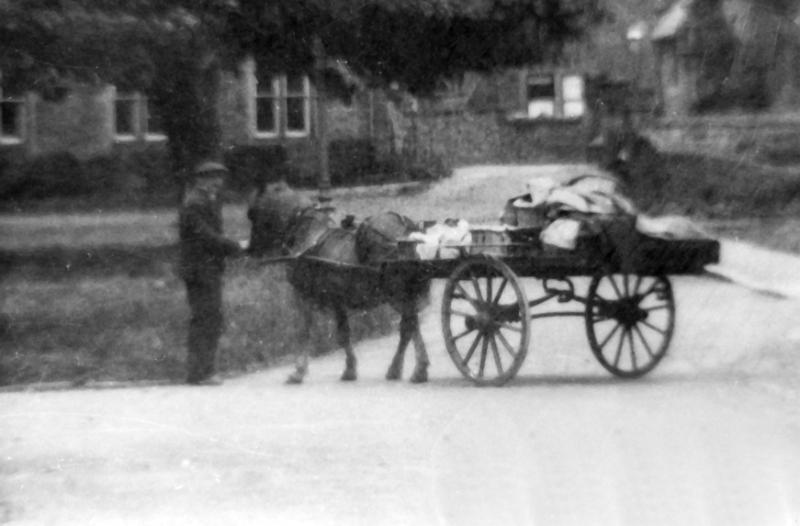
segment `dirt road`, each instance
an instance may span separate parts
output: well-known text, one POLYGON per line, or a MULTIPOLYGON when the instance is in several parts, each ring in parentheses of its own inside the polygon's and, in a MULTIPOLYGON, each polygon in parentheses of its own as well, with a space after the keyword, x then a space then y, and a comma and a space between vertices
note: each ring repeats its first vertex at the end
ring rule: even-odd
POLYGON ((383 375, 393 349, 394 337, 358 344, 361 379, 354 384, 337 381, 344 362, 340 353, 313 361, 310 377, 304 386, 284 386, 286 367, 229 380, 221 387, 159 387, 0 394, 0 524, 324 524, 346 525, 469 524, 633 524, 799 524, 800 520, 800 336, 800 302, 761 295, 718 281, 682 277, 674 282, 678 308, 678 327, 669 357, 650 375, 637 381, 613 380, 591 357, 580 320, 536 321, 531 351, 518 377, 505 388, 477 388, 461 378, 444 351, 438 320, 438 297, 426 313, 425 332, 432 358, 431 381, 423 385, 385 382, 383 375))

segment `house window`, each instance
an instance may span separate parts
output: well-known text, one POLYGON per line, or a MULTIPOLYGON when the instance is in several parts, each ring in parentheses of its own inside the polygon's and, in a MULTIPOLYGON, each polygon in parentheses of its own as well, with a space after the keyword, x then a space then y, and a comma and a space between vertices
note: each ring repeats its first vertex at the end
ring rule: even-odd
POLYGON ((554 116, 555 112, 556 93, 555 92, 555 78, 551 75, 533 76, 528 78, 527 85, 527 99, 528 117, 533 118, 550 118, 554 116))
POLYGON ((255 98, 251 120, 251 126, 255 137, 264 138, 269 138, 281 136, 292 137, 303 137, 308 136, 310 129, 310 82, 308 77, 304 75, 257 75, 256 80, 255 98))
POLYGON ((585 112, 584 79, 578 75, 567 75, 562 78, 561 87, 562 85, 563 115, 566 118, 578 118, 583 116, 585 112))
POLYGON ((255 134, 259 137, 272 137, 277 135, 278 131, 279 97, 279 77, 266 75, 257 80, 255 107, 255 134))
POLYGON ((535 75, 528 77, 526 86, 527 104, 527 117, 534 119, 540 118, 571 119, 577 119, 582 117, 586 112, 584 81, 582 76, 574 74, 549 74, 547 75, 535 75))
POLYGON ((24 128, 25 106, 25 97, 12 95, 4 92, 0 86, 0 144, 17 144, 23 142, 25 132, 24 128))
POLYGON ((288 136, 303 136, 308 135, 309 127, 310 88, 308 77, 299 75, 290 75, 285 78, 286 90, 286 132, 288 136))
POLYGON ((152 104, 148 104, 147 99, 144 99, 144 105, 145 117, 144 121, 146 126, 144 131, 146 140, 162 140, 166 138, 160 114, 154 109, 152 104))
POLYGON ((165 139, 160 117, 148 102, 147 98, 139 92, 119 92, 115 94, 114 107, 114 127, 116 141, 123 142, 139 140, 156 141, 165 139))

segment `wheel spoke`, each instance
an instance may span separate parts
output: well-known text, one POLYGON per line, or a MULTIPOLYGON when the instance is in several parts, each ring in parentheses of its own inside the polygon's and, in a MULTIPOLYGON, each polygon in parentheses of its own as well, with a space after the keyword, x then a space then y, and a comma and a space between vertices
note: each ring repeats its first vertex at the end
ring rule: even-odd
POLYGON ((651 358, 655 358, 655 354, 653 352, 651 347, 639 328, 638 325, 634 325, 633 327, 637 334, 639 338, 642 342, 651 358))
POLYGON ((452 309, 447 312, 451 315, 458 316, 460 316, 466 318, 470 317, 474 317, 476 313, 468 313, 458 310, 454 310, 452 309))
POLYGON ((459 282, 456 282, 455 285, 459 290, 460 291, 460 295, 456 296, 454 293, 453 297, 455 298, 469 300, 467 301, 472 301, 471 297, 469 294, 463 287, 459 282))
POLYGON ((659 283, 657 279, 646 289, 647 290, 641 294, 642 298, 644 298, 656 291, 656 289, 659 283))
POLYGON ((478 301, 479 299, 482 303, 484 300, 483 295, 480 289, 480 285, 477 278, 475 276, 472 272, 471 268, 469 276, 475 290, 478 301))
POLYGON ((478 377, 483 379, 484 375, 486 362, 488 347, 488 342, 486 337, 484 337, 482 345, 480 362, 479 369, 478 377))
POLYGON ((638 369, 635 348, 632 331, 629 328, 626 332, 630 348, 630 354, 632 365, 634 371, 638 369))
POLYGON ((614 364, 613 364, 615 368, 618 368, 619 361, 621 357, 621 353, 624 341, 625 330, 623 328, 623 332, 620 335, 619 342, 616 351, 615 355, 614 364))
POLYGON ((496 367, 497 367, 498 375, 502 375, 504 371, 503 370, 502 363, 496 341, 494 337, 491 337, 489 340, 491 347, 496 367))
POLYGON ((629 280, 629 275, 627 274, 623 274, 623 281, 624 287, 625 297, 630 297, 629 280))
POLYGON ((486 301, 489 302, 493 302, 492 283, 493 278, 491 277, 487 277, 486 279, 487 283, 486 294, 486 301))
POLYGON ((670 305, 668 304, 663 304, 665 305, 661 305, 650 307, 639 307, 643 310, 650 312, 661 310, 670 309, 670 305))
POLYGON ((478 329, 473 328, 465 331, 457 335, 452 337, 451 340, 454 342, 473 332, 478 329))
POLYGON ((474 353, 477 348, 477 346, 481 339, 481 333, 479 332, 476 336, 469 349, 462 361, 462 365, 466 367, 471 359, 474 353))
POLYGON ((496 334, 497 336, 508 351, 511 356, 515 358, 516 358, 516 352, 514 351, 514 347, 510 344, 503 334, 499 331, 497 331, 496 334))
POLYGON ((608 278, 611 283, 613 288, 616 293, 618 298, 622 298, 624 297, 621 292, 614 278, 614 275, 609 274, 611 275, 608 275, 608 278))
POLYGON ((622 326, 621 324, 617 324, 609 333, 605 338, 602 343, 598 344, 601 349, 605 347, 605 346, 610 340, 617 331, 622 326))
POLYGON ((493 299, 493 304, 498 304, 506 286, 508 283, 508 279, 504 278, 503 279, 499 288, 493 299))
POLYGON ((518 333, 522 333, 523 331, 524 330, 520 327, 516 327, 505 323, 499 325, 500 328, 507 329, 518 333))
POLYGON ((667 335, 667 331, 666 329, 662 329, 650 323, 646 320, 641 320, 641 323, 645 326, 663 335, 667 335))
POLYGON ((637 274, 636 276, 636 280, 634 284, 633 291, 633 295, 637 294, 642 281, 642 276, 637 274))

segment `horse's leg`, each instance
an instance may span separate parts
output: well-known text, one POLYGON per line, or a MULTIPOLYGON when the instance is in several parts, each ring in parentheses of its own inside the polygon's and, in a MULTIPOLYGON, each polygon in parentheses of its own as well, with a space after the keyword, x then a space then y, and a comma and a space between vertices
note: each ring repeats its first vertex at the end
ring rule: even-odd
POLYGON ((401 378, 403 368, 405 351, 414 333, 415 327, 413 318, 409 317, 405 312, 401 312, 401 318, 399 330, 400 335, 397 349, 386 375, 386 380, 397 380, 401 378))
POLYGON ((288 376, 287 383, 294 384, 298 384, 302 383, 308 371, 309 355, 309 337, 313 322, 313 308, 309 303, 305 301, 295 292, 293 295, 297 311, 301 313, 302 319, 302 324, 301 333, 303 336, 302 348, 297 355, 295 365, 295 371, 288 376))
POLYGON ((410 379, 411 383, 423 383, 428 381, 428 372, 429 360, 427 350, 421 334, 418 315, 415 310, 411 310, 405 315, 413 320, 413 340, 415 349, 416 365, 413 373, 410 379))
POLYGON ((344 307, 339 306, 334 307, 337 327, 337 335, 339 345, 344 348, 346 355, 346 366, 341 378, 342 381, 353 381, 357 379, 357 361, 351 343, 350 334, 350 330, 347 312, 344 307))

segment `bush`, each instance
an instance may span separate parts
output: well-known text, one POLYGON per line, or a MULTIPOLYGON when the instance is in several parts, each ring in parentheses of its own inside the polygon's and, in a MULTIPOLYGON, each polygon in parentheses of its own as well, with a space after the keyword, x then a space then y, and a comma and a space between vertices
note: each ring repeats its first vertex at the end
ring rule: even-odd
POLYGON ((750 217, 781 213, 800 199, 800 175, 766 166, 744 163, 738 160, 716 158, 695 154, 659 152, 643 147, 632 159, 623 172, 616 170, 617 174, 624 178, 634 202, 644 211, 652 213, 680 213, 710 217, 750 217))
POLYGON ((102 209, 144 204, 161 206, 176 203, 181 191, 181 183, 172 173, 168 152, 162 148, 148 148, 139 150, 121 149, 110 155, 80 161, 68 153, 55 153, 31 159, 21 158, 6 162, 6 166, 0 166, 0 192, 2 204, 17 210, 43 205, 49 209, 73 209, 74 205, 102 209))
POLYGON ((376 175, 376 161, 375 148, 371 140, 350 138, 331 141, 329 148, 329 161, 331 185, 343 185, 367 182, 376 175))
POLYGON ((18 170, 21 175, 11 193, 17 197, 28 198, 39 198, 55 196, 75 196, 88 194, 93 189, 79 161, 71 154, 65 152, 52 154, 36 158, 19 166, 18 170))
POLYGON ((407 155, 393 155, 385 157, 378 162, 377 173, 381 174, 381 179, 386 182, 432 181, 448 177, 452 170, 442 157, 431 154, 417 158, 407 155))
POLYGON ((273 182, 289 175, 287 164, 287 151, 282 145, 270 145, 268 146, 236 146, 227 151, 224 156, 224 162, 231 174, 229 182, 231 189, 238 191, 246 191, 256 185, 261 185, 268 182, 273 182))

